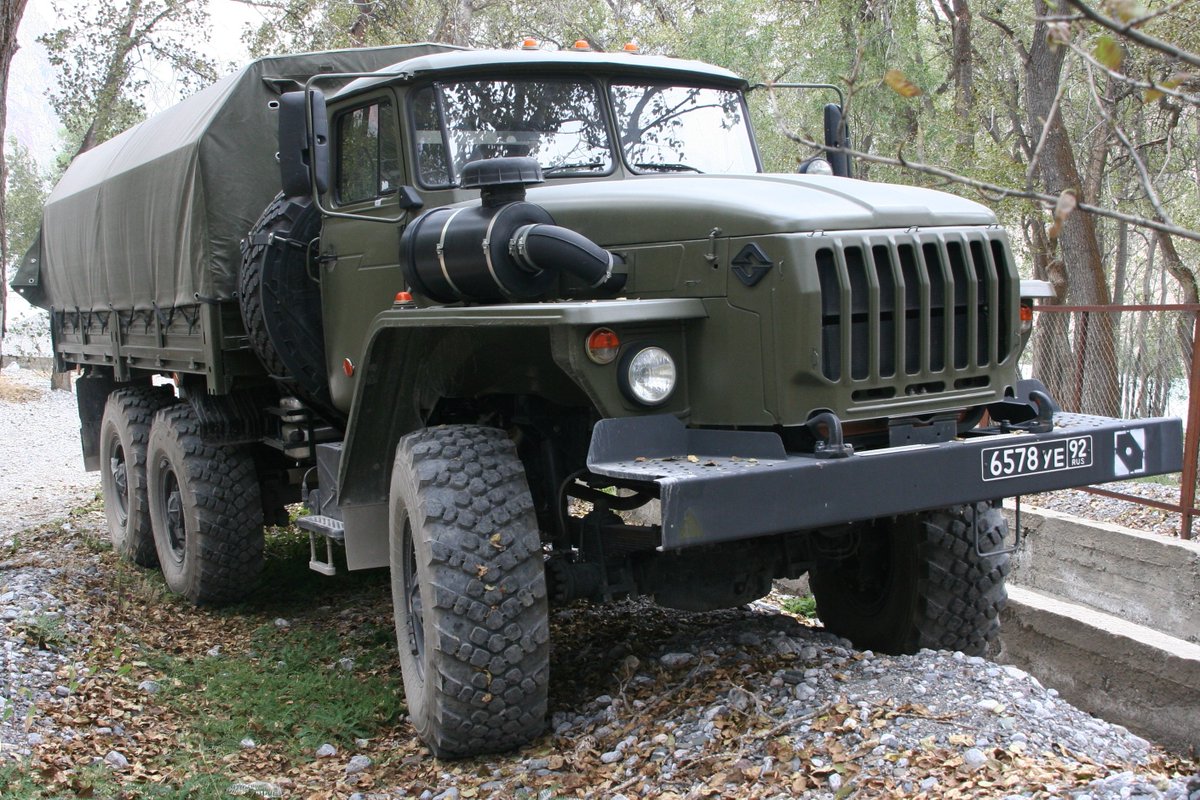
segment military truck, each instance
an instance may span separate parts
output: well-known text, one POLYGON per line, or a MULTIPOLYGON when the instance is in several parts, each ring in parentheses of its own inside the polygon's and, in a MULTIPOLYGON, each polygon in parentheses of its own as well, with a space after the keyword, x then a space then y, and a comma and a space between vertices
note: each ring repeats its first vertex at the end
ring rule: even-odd
POLYGON ((483 51, 419 45, 266 58, 76 159, 46 202, 43 229, 13 284, 18 292, 49 309, 58 369, 76 369, 84 464, 100 472, 113 547, 134 563, 161 568, 170 589, 201 605, 232 602, 251 590, 263 560, 263 525, 286 522, 288 505, 303 501, 314 570, 389 568, 399 653, 411 722, 435 755, 453 757, 517 747, 542 731, 549 676, 549 606, 649 596, 664 606, 693 611, 739 606, 768 594, 774 578, 808 574, 823 624, 865 648, 904 653, 927 647, 981 653, 996 636, 1012 542, 999 502, 1005 497, 1180 469, 1180 420, 1120 420, 1063 413, 1039 383, 1021 379, 1018 362, 1043 285, 1021 280, 1007 237, 987 208, 947 193, 853 179, 840 105, 825 107, 827 158, 807 159, 802 173, 764 173, 746 100, 757 88, 731 72, 698 62, 626 52, 483 51))

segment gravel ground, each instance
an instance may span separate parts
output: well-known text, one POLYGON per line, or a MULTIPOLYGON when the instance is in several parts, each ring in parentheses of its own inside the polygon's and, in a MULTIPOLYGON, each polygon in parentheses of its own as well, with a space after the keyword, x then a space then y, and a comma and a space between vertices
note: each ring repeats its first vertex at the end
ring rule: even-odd
MULTIPOLYGON (((1200 777, 1171 776, 1180 763, 1124 728, 1090 717, 1017 668, 954 653, 924 651, 910 657, 859 652, 817 626, 780 613, 775 595, 744 610, 695 615, 632 604, 558 611, 552 620, 555 652, 550 726, 546 736, 520 753, 472 762, 468 768, 424 758, 403 725, 390 747, 409 747, 414 754, 403 788, 365 790, 355 798, 469 798, 560 797, 631 798, 736 797, 742 798, 841 797, 852 795, 1117 798, 1134 797, 1200 800, 1200 777)), ((0 753, 24 759, 48 742, 104 735, 113 769, 123 769, 138 756, 123 729, 74 730, 57 725, 54 709, 92 684, 81 654, 51 646, 55 640, 86 641, 94 587, 99 558, 76 533, 102 531, 104 517, 94 510, 68 514, 94 497, 99 481, 81 470, 73 395, 46 391, 33 402, 0 402, 0 612, 0 753), (20 546, 22 531, 42 524, 38 549, 20 546)), ((1045 504, 1075 512, 1098 509, 1103 518, 1119 518, 1123 511, 1085 494, 1056 492, 1045 504)), ((355 796, 357 775, 347 763, 335 796, 355 796)), ((5 371, 8 382, 45 387, 45 376, 5 371)))

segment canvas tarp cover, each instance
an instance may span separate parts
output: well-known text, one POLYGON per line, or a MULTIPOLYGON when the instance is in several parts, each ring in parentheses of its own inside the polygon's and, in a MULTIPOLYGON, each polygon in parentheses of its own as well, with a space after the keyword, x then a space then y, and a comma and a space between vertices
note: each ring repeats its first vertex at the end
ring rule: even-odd
MULTIPOLYGON (((43 215, 40 273, 35 291, 22 292, 39 305, 69 310, 144 309, 196 304, 200 300, 228 300, 234 297, 240 264, 239 242, 281 187, 277 163, 277 112, 267 105, 279 95, 267 81, 278 78, 302 81, 319 72, 365 72, 448 48, 438 45, 408 45, 272 57, 259 60, 75 159, 49 197, 43 215)), ((14 286, 34 281, 18 278, 14 286)))

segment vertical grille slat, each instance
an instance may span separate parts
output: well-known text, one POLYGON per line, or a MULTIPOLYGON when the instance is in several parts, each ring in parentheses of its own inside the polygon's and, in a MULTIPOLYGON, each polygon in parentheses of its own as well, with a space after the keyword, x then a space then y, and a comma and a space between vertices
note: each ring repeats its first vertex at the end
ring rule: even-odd
POLYGON ((956 387, 955 379, 932 383, 921 378, 958 371, 967 372, 958 385, 965 385, 971 371, 996 365, 1009 356, 1014 345, 1014 299, 1016 274, 1002 239, 975 232, 926 233, 913 231, 826 245, 816 251, 816 266, 821 295, 821 370, 825 378, 837 382, 888 382, 916 375, 921 392, 932 386, 956 387))

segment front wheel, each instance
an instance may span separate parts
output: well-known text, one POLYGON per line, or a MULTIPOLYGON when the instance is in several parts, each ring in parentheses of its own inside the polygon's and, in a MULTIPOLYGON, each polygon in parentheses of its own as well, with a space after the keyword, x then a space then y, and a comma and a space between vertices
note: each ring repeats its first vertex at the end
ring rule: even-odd
POLYGON ((1004 545, 1008 525, 1001 511, 984 502, 900 517, 892 522, 877 521, 863 532, 857 551, 847 558, 821 563, 810 574, 810 585, 817 603, 818 616, 828 629, 851 640, 857 647, 891 653, 913 653, 922 648, 960 651, 981 656, 999 633, 999 614, 1008 601, 1004 581, 1010 567, 1008 554, 986 555, 1004 545))
POLYGON ((417 734, 438 757, 459 757, 508 750, 526 743, 541 732, 546 711, 549 673, 549 626, 541 544, 529 488, 513 443, 502 430, 458 424, 418 431, 403 437, 397 447, 390 492, 390 564, 394 615, 407 707, 417 734))

